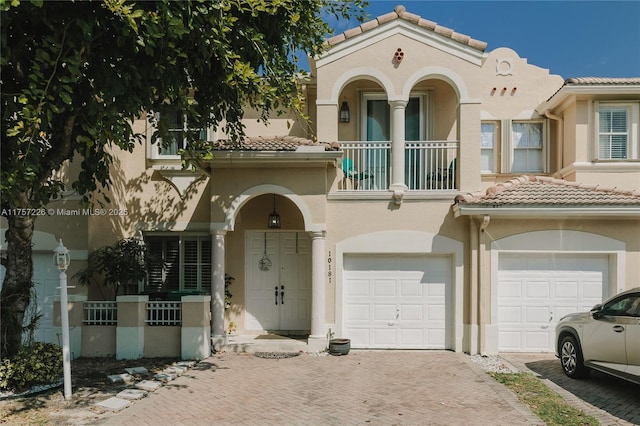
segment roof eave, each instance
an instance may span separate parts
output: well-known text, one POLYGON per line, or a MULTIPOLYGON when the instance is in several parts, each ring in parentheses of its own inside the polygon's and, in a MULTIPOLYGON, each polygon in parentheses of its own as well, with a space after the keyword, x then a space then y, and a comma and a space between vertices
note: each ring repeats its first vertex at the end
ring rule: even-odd
POLYGON ((507 206, 472 205, 456 204, 453 208, 454 217, 467 216, 483 216, 488 215, 496 217, 520 219, 518 218, 537 218, 542 217, 546 218, 559 217, 565 218, 570 217, 591 218, 610 217, 636 219, 640 217, 640 206, 608 206, 586 207, 573 207, 507 206))
POLYGON ((563 103, 569 96, 586 95, 616 95, 625 94, 640 95, 640 85, 636 84, 601 84, 573 85, 568 84, 564 86, 559 90, 549 99, 540 105, 536 110, 541 116, 546 111, 553 110, 563 103))
POLYGON ((276 163, 281 164, 304 163, 308 164, 315 163, 320 164, 333 162, 342 157, 343 151, 329 151, 317 152, 295 151, 214 151, 213 158, 207 161, 211 164, 219 166, 232 161, 233 165, 248 164, 257 164, 276 163))

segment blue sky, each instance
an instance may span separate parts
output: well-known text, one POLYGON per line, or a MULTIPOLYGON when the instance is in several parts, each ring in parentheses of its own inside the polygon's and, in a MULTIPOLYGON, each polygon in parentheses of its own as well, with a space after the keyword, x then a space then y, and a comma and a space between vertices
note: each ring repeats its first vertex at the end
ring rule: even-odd
MULTIPOLYGON (((481 41, 488 42, 487 52, 503 46, 514 50, 531 64, 549 69, 552 74, 558 74, 564 78, 593 76, 602 77, 640 77, 640 0, 616 1, 483 1, 450 1, 382 1, 370 0, 368 10, 370 19, 392 11, 397 4, 403 4, 408 11, 481 41)), ((357 22, 335 21, 331 24, 337 34, 358 24, 357 22)))

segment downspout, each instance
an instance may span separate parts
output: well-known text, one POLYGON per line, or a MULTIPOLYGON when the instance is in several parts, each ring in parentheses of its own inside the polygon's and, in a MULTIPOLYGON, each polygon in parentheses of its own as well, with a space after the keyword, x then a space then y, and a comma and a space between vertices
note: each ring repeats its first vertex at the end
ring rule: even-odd
POLYGON ((487 318, 490 322, 490 314, 488 317, 485 311, 486 310, 483 295, 488 293, 485 289, 484 277, 486 276, 485 269, 485 257, 484 253, 486 248, 486 230, 490 222, 490 216, 485 214, 480 225, 478 233, 478 281, 477 289, 478 317, 478 326, 480 338, 479 345, 480 354, 486 354, 486 332, 487 318))
MULTIPOLYGON (((558 162, 556 174, 564 167, 563 140, 562 134, 564 126, 563 125, 563 118, 559 116, 552 114, 548 111, 545 111, 544 114, 546 118, 557 121, 557 126, 556 133, 557 131, 556 140, 556 155, 558 162)), ((563 176, 558 176, 561 178, 563 176)))

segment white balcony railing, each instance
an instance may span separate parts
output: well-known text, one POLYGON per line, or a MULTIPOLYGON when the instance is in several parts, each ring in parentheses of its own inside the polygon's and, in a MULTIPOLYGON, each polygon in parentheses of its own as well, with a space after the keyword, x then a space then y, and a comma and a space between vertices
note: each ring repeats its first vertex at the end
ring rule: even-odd
POLYGON ((361 191, 382 190, 389 188, 390 164, 390 157, 391 143, 388 141, 356 141, 354 142, 340 142, 343 152, 344 152, 342 166, 344 175, 340 189, 343 190, 357 190, 361 191))
MULTIPOLYGON (((456 168, 459 143, 455 141, 406 141, 404 152, 404 173, 405 183, 410 190, 424 191, 439 190, 456 190, 456 168)), ((364 191, 388 189, 391 173, 391 141, 350 141, 340 143, 344 154, 342 164, 343 178, 338 190, 364 191)))
POLYGON ((412 190, 453 190, 457 188, 456 183, 456 176, 457 154, 459 145, 457 141, 407 141, 405 144, 405 184, 412 190))

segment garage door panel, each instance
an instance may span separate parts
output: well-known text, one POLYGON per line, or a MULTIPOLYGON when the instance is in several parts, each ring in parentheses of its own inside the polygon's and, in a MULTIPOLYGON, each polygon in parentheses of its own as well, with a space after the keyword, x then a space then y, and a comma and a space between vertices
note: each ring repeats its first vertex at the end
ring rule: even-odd
POLYGON ((510 297, 519 299, 522 295, 522 282, 518 280, 510 280, 506 279, 501 281, 500 281, 498 290, 501 297, 506 298, 510 297))
POLYGON ((522 307, 499 307, 498 312, 499 318, 501 319, 501 323, 510 324, 520 324, 522 321, 522 307))
POLYGON ((579 292, 580 283, 576 280, 557 280, 556 285, 554 289, 554 294, 555 300, 566 299, 578 299, 580 295, 579 292))
POLYGON ((379 327, 372 330, 373 334, 373 343, 372 341, 374 347, 395 347, 397 340, 397 331, 395 328, 379 327))
POLYGON ((401 304, 399 310, 399 319, 403 321, 418 321, 422 322, 425 318, 425 313, 424 315, 425 308, 423 304, 417 305, 413 305, 401 304))
POLYGON ((426 331, 421 327, 417 328, 404 328, 400 330, 400 339, 403 346, 411 346, 418 347, 422 345, 425 339, 424 332, 426 331))
POLYGON ((344 266, 344 314, 343 333, 352 341, 353 348, 423 348, 446 349, 450 342, 448 335, 450 331, 446 308, 450 295, 451 258, 446 256, 401 256, 372 256, 373 262, 365 261, 359 256, 345 256, 344 266), (362 283, 367 278, 369 283, 370 294, 361 291, 354 291, 351 287, 359 285, 365 287, 362 283), (356 315, 350 310, 359 310, 364 312, 364 305, 369 305, 371 318, 366 319, 363 313, 356 315), (364 327, 369 329, 368 335, 365 337, 364 327))
POLYGON ((550 297, 551 284, 547 281, 533 280, 527 280, 524 285, 525 289, 525 294, 528 299, 537 299, 548 300, 550 297))
POLYGON ((525 351, 532 352, 546 351, 549 346, 549 333, 542 331, 531 331, 526 333, 525 338, 525 351))
POLYGON ((360 328, 352 327, 348 330, 348 334, 352 341, 352 346, 355 348, 363 348, 370 347, 370 330, 368 326, 365 328, 360 328))
POLYGON ((605 287, 608 283, 608 260, 607 255, 518 253, 520 254, 500 254, 499 261, 497 306, 499 351, 554 351, 555 325, 560 318, 567 314, 587 310, 603 300, 605 287), (518 265, 524 269, 518 270, 518 265))
POLYGON ((432 282, 427 284, 426 283, 427 293, 430 298, 434 298, 439 297, 439 300, 443 302, 446 295, 447 284, 443 282, 432 282))
POLYGON ((396 320, 396 304, 390 305, 377 304, 373 306, 373 311, 374 313, 373 318, 376 322, 381 320, 383 321, 396 320))
POLYGON ((525 319, 527 323, 546 324, 549 322, 550 316, 550 308, 546 307, 525 307, 525 319))
POLYGON ((363 279, 352 279, 350 285, 347 289, 347 296, 356 297, 368 297, 370 293, 370 284, 369 280, 363 279))
POLYGON ((372 319, 370 313, 370 304, 349 304, 347 311, 346 309, 347 315, 347 321, 369 321, 372 319))
POLYGON ((432 322, 437 321, 442 321, 446 314, 446 309, 444 305, 442 306, 429 306, 427 310, 427 319, 432 322))
POLYGON ((374 297, 395 297, 396 295, 397 288, 396 284, 396 280, 375 280, 373 286, 374 290, 373 293, 374 297))
POLYGON ((403 297, 422 297, 424 293, 424 289, 425 285, 421 283, 414 280, 400 280, 400 295, 403 297))

